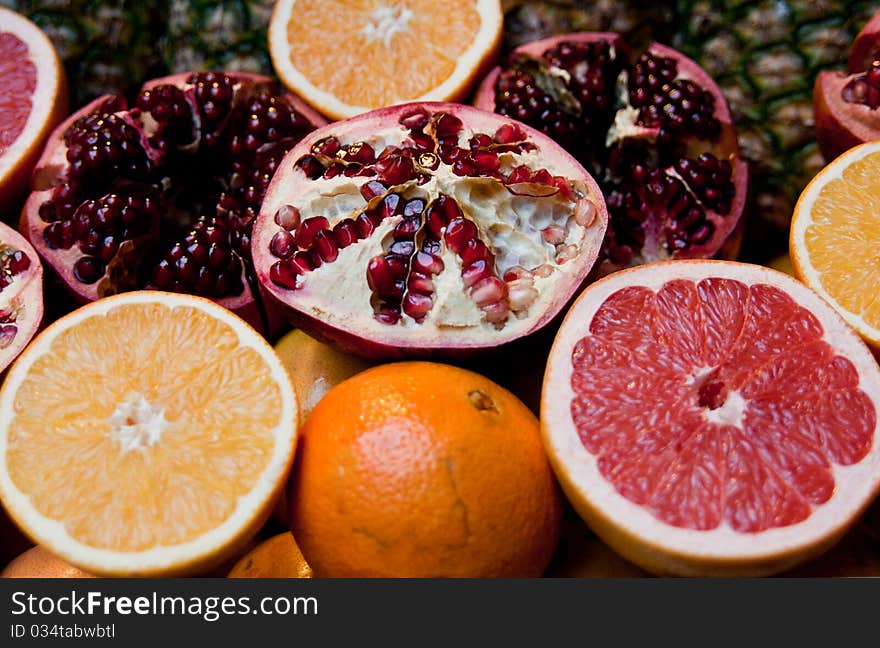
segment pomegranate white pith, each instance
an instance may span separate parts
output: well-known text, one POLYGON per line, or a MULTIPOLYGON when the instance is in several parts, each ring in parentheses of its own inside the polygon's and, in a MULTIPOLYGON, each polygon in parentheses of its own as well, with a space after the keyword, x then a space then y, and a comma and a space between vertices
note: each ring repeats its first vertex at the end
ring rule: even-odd
POLYGON ((577 162, 546 137, 511 120, 461 105, 426 103, 384 109, 328 126, 309 135, 288 154, 274 177, 254 227, 252 246, 255 268, 263 289, 287 308, 294 322, 369 356, 498 346, 538 329, 555 316, 586 277, 596 258, 608 220, 602 196, 594 181, 577 162), (342 149, 344 158, 366 148, 376 154, 346 176, 341 161, 318 151, 342 149), (359 235, 342 233, 371 214, 376 217, 359 235), (399 271, 398 287, 383 285, 384 277, 399 271), (407 168, 398 174, 394 164, 407 168))
MULTIPOLYGON (((605 541, 627 558, 652 571, 665 574, 692 575, 762 575, 781 571, 830 547, 862 513, 880 489, 880 446, 877 442, 877 410, 880 403, 880 370, 862 341, 820 297, 790 277, 766 268, 734 263, 706 261, 674 261, 616 273, 588 288, 568 313, 552 349, 545 376, 541 415, 545 444, 563 488, 581 515, 605 541), (730 279, 750 287, 770 286, 788 295, 798 306, 810 312, 823 331, 821 338, 838 355, 846 359, 858 377, 857 389, 872 406, 866 451, 848 466, 830 461, 833 491, 826 490, 802 521, 746 532, 736 530, 727 519, 707 524, 704 530, 663 521, 653 511, 621 493, 600 470, 598 455, 590 453, 579 435, 572 408, 577 395, 573 386, 573 352, 580 341, 591 338, 591 323, 610 296, 636 286, 656 291, 674 280, 699 282, 708 278, 730 279)), ((731 390, 702 409, 703 420, 743 430, 742 419, 751 402, 750 394, 731 390)), ((700 497, 712 497, 703 484, 692 485, 700 497)), ((695 390, 702 387, 707 376, 694 375, 695 390)), ((720 394, 707 390, 699 395, 708 401, 720 394)), ((638 398, 638 394, 621 395, 621 399, 638 398)), ((752 351, 759 357, 764 352, 755 346, 752 351)), ((794 348, 790 353, 795 357, 802 349, 794 348)), ((677 329, 679 323, 670 321, 669 325, 677 329)), ((631 451, 639 452, 637 443, 631 451)))
POLYGON ((0 224, 0 372, 4 371, 25 347, 40 326, 43 314, 43 275, 40 260, 33 248, 15 231, 4 224, 0 224))

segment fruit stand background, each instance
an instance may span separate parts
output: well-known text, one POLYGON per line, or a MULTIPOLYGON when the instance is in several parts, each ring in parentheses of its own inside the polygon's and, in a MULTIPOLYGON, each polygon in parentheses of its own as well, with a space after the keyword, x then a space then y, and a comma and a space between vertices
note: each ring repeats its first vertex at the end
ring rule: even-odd
MULTIPOLYGON (((820 0, 676 0, 527 1, 505 0, 505 52, 526 41, 558 33, 584 30, 621 32, 635 47, 656 40, 673 45, 700 62, 721 85, 737 122, 741 148, 751 167, 753 182, 741 259, 763 263, 787 251, 788 225, 797 195, 823 164, 813 133, 812 90, 816 74, 823 69, 844 68, 851 41, 879 4, 875 2, 820 0)), ((70 82, 72 110, 104 92, 134 92, 144 80, 191 69, 228 69, 273 74, 266 43, 266 30, 274 1, 163 0, 158 2, 74 0, 0 0, 0 4, 30 16, 51 38, 63 59, 70 82)), ((550 575, 643 575, 638 569, 619 558, 586 531, 578 517, 571 513, 566 519, 561 546, 550 568, 550 575)), ((872 571, 880 574, 880 514, 876 510, 828 555, 799 569, 798 575, 854 575, 872 571)), ((541 335, 530 348, 529 358, 509 359, 481 372, 513 389, 536 412, 540 377, 550 338, 541 335)))
MULTIPOLYGON (((815 75, 822 69, 843 67, 851 42, 877 4, 855 0, 679 0, 659 3, 654 0, 538 1, 505 0, 505 51, 531 39, 568 31, 605 30, 621 32, 636 46, 654 39, 672 44, 697 60, 715 77, 726 96, 736 119, 743 153, 751 164, 753 185, 742 259, 763 262, 787 251, 787 226, 797 195, 823 164, 814 139, 811 96, 815 75)), ((133 91, 146 79, 192 69, 225 69, 272 73, 266 45, 266 30, 274 2, 270 0, 163 0, 158 2, 74 0, 0 0, 0 4, 25 13, 49 34, 63 58, 71 81, 73 108, 104 92, 133 91)))

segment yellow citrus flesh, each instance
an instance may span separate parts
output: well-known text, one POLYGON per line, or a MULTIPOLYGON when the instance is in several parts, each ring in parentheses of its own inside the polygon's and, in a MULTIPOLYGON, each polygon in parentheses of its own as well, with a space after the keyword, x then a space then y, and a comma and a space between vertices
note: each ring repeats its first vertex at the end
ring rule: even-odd
POLYGON ((96 573, 155 573, 189 571, 198 564, 220 560, 247 539, 265 517, 283 483, 292 458, 296 424, 296 398, 285 372, 267 344, 245 323, 209 301, 143 291, 96 302, 55 323, 38 338, 16 364, 0 394, 2 408, 0 494, 14 518, 33 537, 59 555, 96 573))
POLYGON ((284 82, 319 110, 334 118, 343 118, 371 109, 412 100, 448 100, 459 98, 496 51, 500 37, 501 17, 500 2, 494 0, 282 0, 276 4, 269 33, 271 55, 277 72, 284 82))
POLYGON ((872 142, 852 149, 835 160, 816 176, 801 196, 794 213, 790 242, 790 254, 796 274, 805 283, 818 292, 876 349, 880 343, 880 246, 880 143, 872 142))

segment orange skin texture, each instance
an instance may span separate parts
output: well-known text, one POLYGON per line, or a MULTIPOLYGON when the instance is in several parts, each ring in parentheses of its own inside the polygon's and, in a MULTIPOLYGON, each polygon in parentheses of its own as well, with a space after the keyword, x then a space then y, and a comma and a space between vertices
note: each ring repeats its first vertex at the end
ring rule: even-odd
POLYGON ((289 494, 293 534, 317 577, 526 577, 542 575, 559 541, 561 506, 559 493, 542 445, 537 418, 513 394, 474 372, 429 362, 405 362, 375 367, 336 386, 319 402, 304 425, 289 494))
POLYGON ((305 560, 291 532, 284 532, 276 535, 262 542, 239 560, 228 574, 228 578, 311 578, 313 574, 311 568, 305 560))
POLYGON ((0 574, 0 578, 96 578, 93 574, 87 573, 57 557, 38 545, 26 551, 11 562, 6 567, 0 574))

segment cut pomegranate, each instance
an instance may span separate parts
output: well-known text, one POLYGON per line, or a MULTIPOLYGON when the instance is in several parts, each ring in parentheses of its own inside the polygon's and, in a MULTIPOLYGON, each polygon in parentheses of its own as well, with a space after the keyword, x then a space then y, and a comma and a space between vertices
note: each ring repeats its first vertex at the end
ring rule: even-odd
POLYGON ((303 136, 327 122, 292 95, 280 92, 269 78, 241 73, 199 72, 148 81, 131 108, 121 96, 103 96, 72 115, 53 132, 34 173, 34 190, 26 204, 20 228, 79 304, 126 290, 147 288, 196 294, 214 299, 262 330, 265 324, 255 296, 249 250, 252 222, 279 161, 303 136))
POLYGON ((505 66, 493 69, 479 86, 475 100, 476 107, 514 117, 547 134, 565 147, 600 180, 611 218, 603 249, 601 274, 624 267, 669 258, 704 258, 718 255, 735 256, 738 252, 741 218, 748 191, 748 168, 741 158, 729 109, 716 84, 694 61, 663 45, 653 44, 637 58, 617 34, 584 32, 558 36, 522 45, 511 54, 505 66))
POLYGON ((818 75, 814 88, 814 108, 817 138, 823 155, 827 161, 831 161, 850 148, 865 142, 880 139, 880 64, 880 12, 866 24, 855 40, 850 55, 848 73, 825 71, 818 75))
POLYGON ((294 323, 361 354, 377 356, 410 355, 499 346, 541 328, 559 312, 587 276, 597 257, 608 219, 603 197, 590 175, 551 139, 510 119, 458 104, 424 103, 387 108, 327 126, 305 138, 281 161, 254 227, 252 249, 256 271, 265 292, 286 309, 294 323))
POLYGON ((0 372, 4 371, 26 346, 40 326, 43 315, 43 272, 39 258, 30 244, 16 231, 4 224, 0 223, 0 372))

